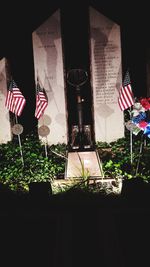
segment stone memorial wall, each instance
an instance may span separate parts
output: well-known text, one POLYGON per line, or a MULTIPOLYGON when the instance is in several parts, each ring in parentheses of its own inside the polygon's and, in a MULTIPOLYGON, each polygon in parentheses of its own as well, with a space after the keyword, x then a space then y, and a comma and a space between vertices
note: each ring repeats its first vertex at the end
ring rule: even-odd
POLYGON ((7 84, 6 67, 6 60, 4 57, 1 61, 0 59, 0 120, 1 124, 0 135, 0 143, 6 143, 11 140, 11 129, 9 117, 9 111, 6 109, 5 104, 6 97, 7 91, 7 84))
POLYGON ((90 7, 90 38, 91 60, 91 71, 93 95, 94 111, 95 137, 96 141, 109 142, 114 141, 124 136, 124 122, 123 113, 120 109, 118 103, 118 92, 120 88, 122 81, 121 51, 120 27, 115 23, 94 9, 95 8, 90 7))
POLYGON ((38 126, 44 125, 50 129, 50 130, 47 136, 47 140, 49 144, 57 144, 58 142, 63 143, 67 143, 67 126, 66 117, 67 119, 66 110, 66 104, 64 86, 64 75, 63 64, 62 41, 61 37, 60 14, 60 10, 57 10, 54 14, 47 19, 42 25, 34 31, 32 36, 33 44, 34 65, 35 73, 35 83, 38 75, 39 79, 45 90, 48 98, 48 106, 45 110, 44 115, 38 122, 38 126))

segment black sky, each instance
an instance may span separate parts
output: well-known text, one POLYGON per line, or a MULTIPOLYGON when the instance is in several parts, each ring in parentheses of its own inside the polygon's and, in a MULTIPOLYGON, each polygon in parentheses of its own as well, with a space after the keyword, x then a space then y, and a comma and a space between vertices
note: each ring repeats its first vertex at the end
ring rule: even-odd
MULTIPOLYGON (((3 7, 0 18, 1 31, 0 54, 1 57, 9 52, 13 52, 15 44, 21 40, 28 38, 31 33, 35 29, 58 8, 64 8, 69 12, 73 14, 82 7, 91 5, 117 23, 123 28, 128 31, 127 39, 138 36, 139 42, 143 39, 143 35, 148 35, 146 36, 148 39, 149 19, 149 12, 148 3, 144 1, 137 1, 136 4, 128 0, 124 1, 98 0, 89 0, 85 1, 81 0, 70 1, 64 0, 46 1, 48 0, 36 1, 19 1, 18 3, 14 1, 6 1, 3 3, 3 7)), ((79 18, 77 13, 76 18, 77 22, 79 18)), ((82 24, 82 20, 80 23, 82 24)), ((83 15, 84 18, 84 12, 83 15)))
MULTIPOLYGON (((81 25, 81 27, 84 22, 84 10, 83 13, 83 18, 78 16, 78 10, 86 8, 90 5, 94 7, 98 10, 103 14, 113 20, 120 25, 123 36, 123 40, 125 51, 128 50, 128 54, 131 54, 130 60, 132 61, 132 54, 134 62, 135 53, 140 47, 146 49, 149 45, 149 10, 148 3, 144 1, 137 1, 135 4, 128 0, 124 1, 112 0, 78 0, 72 1, 64 0, 46 1, 48 0, 37 1, 31 0, 33 1, 17 1, 19 2, 11 1, 12 2, 6 1, 3 4, 3 8, 0 17, 1 32, 0 51, 0 58, 14 54, 18 51, 22 51, 23 43, 27 43, 26 55, 28 52, 28 42, 30 42, 32 32, 53 13, 59 8, 63 9, 74 16, 75 20, 74 24, 81 25)), ((69 39, 69 35, 67 38, 69 39)))
POLYGON ((136 95, 139 96, 146 94, 146 64, 150 42, 149 17, 149 12, 148 3, 143 2, 132 3, 128 0, 127 1, 91 0, 84 1, 78 0, 72 1, 62 0, 49 1, 44 0, 40 1, 20 1, 19 3, 6 1, 3 4, 3 8, 0 17, 1 32, 0 45, 0 58, 7 57, 11 66, 11 71, 15 80, 18 84, 27 100, 26 108, 24 109, 22 119, 24 124, 28 124, 28 130, 34 128, 34 125, 37 123, 34 117, 35 103, 35 95, 34 72, 32 44, 32 32, 38 27, 52 14, 59 8, 61 9, 63 16, 63 25, 62 29, 65 33, 64 38, 64 48, 66 61, 66 68, 70 66, 69 64, 81 64, 81 66, 88 65, 88 46, 86 46, 87 38, 87 9, 90 5, 95 8, 103 14, 113 20, 120 25, 121 30, 122 48, 122 56, 123 70, 129 67, 131 71, 131 78, 133 86, 133 90, 136 91, 136 95), (75 40, 71 42, 71 44, 69 40, 75 40))

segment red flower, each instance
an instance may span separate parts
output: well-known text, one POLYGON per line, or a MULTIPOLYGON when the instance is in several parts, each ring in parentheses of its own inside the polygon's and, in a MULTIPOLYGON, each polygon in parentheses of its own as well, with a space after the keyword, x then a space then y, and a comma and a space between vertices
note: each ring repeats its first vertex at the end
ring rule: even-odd
POLYGON ((146 109, 144 110, 149 110, 150 108, 150 98, 144 98, 140 99, 140 101, 141 105, 146 109))
POLYGON ((145 121, 141 121, 140 123, 139 121, 138 127, 143 128, 141 129, 147 128, 145 127, 149 124, 145 121))

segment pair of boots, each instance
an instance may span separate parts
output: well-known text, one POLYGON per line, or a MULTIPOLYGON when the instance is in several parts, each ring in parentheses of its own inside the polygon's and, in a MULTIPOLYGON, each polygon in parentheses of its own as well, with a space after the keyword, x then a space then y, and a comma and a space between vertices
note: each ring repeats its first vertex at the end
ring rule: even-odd
POLYGON ((91 132, 90 125, 84 125, 83 130, 83 132, 79 132, 79 127, 76 125, 75 124, 72 128, 72 137, 71 146, 73 150, 81 148, 86 149, 87 149, 91 148, 92 144, 91 137, 91 132))

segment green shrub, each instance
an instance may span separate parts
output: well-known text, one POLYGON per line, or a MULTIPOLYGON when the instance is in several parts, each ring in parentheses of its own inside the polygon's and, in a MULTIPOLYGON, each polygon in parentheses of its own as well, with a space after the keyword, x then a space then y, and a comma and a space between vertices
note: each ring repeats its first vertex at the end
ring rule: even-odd
POLYGON ((63 154, 67 146, 64 144, 53 145, 52 147, 47 145, 47 158, 45 155, 45 145, 41 141, 37 139, 33 139, 33 137, 27 137, 22 141, 21 148, 17 142, 11 142, 11 141, 6 144, 0 144, 0 182, 9 186, 13 190, 19 190, 28 191, 29 189, 28 185, 32 182, 50 182, 57 177, 60 173, 64 173, 65 167, 65 159, 52 152, 52 148, 54 151, 58 150, 63 154), (23 158, 21 156, 21 150, 22 154, 23 158))
MULTIPOLYGON (((17 191, 22 191, 27 192, 29 189, 29 183, 34 182, 52 182, 59 177, 63 177, 65 173, 66 157, 67 148, 66 144, 46 145, 33 136, 28 136, 21 140, 23 160, 21 156, 21 151, 17 139, 4 144, 0 144, 0 183, 1 183, 7 186, 12 190, 17 191)), ((121 138, 114 142, 109 143, 103 142, 96 142, 96 148, 100 156, 102 163, 103 171, 105 176, 121 177, 129 179, 137 177, 142 177, 145 181, 150 181, 150 170, 149 166, 150 158, 150 139, 144 140, 142 136, 143 135, 133 136, 132 154, 133 158, 133 162, 131 165, 130 142, 129 133, 125 138, 121 138), (142 153, 140 153, 141 143, 142 145, 142 153)), ((80 169, 83 173, 83 168, 80 169)))
POLYGON ((150 177, 150 170, 149 166, 150 158, 150 140, 148 139, 143 140, 143 136, 142 135, 136 136, 132 135, 132 163, 131 160, 131 155, 130 148, 131 144, 130 141, 130 137, 128 134, 126 137, 118 139, 117 141, 109 143, 108 146, 106 142, 104 142, 104 147, 101 141, 101 143, 97 142, 96 146, 102 161, 103 169, 104 173, 116 176, 116 175, 120 175, 129 179, 139 176, 148 181, 149 181, 150 177), (106 150, 109 148, 109 151, 106 150), (140 148, 142 148, 141 150, 140 152, 140 148))

